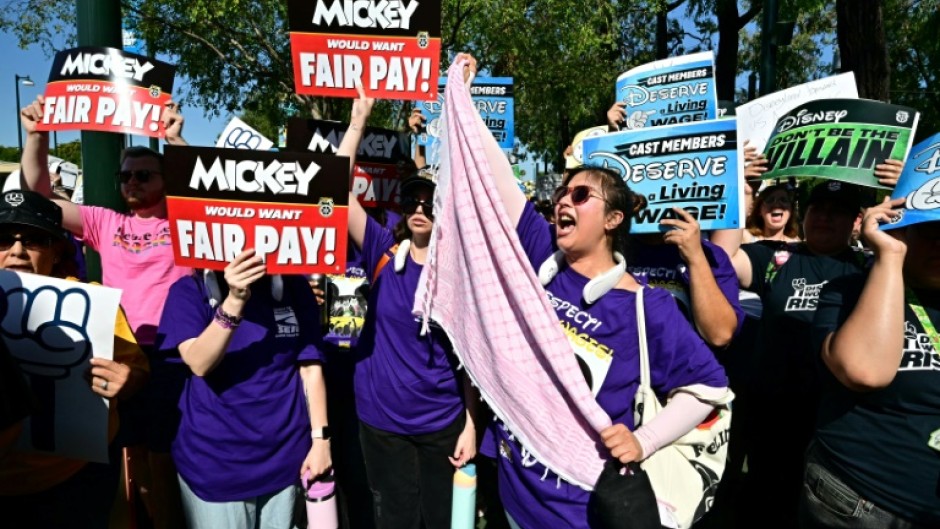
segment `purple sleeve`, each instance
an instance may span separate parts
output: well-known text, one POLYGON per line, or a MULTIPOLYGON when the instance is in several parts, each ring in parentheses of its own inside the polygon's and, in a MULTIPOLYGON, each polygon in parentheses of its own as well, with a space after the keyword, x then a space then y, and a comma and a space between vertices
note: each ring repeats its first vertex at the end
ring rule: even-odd
POLYGON ((319 328, 319 314, 320 308, 306 280, 300 276, 283 276, 285 292, 293 292, 292 306, 300 326, 300 339, 302 347, 297 358, 299 362, 316 361, 325 361, 323 350, 322 334, 319 328))
POLYGON ((547 221, 536 211, 533 203, 527 200, 517 225, 516 230, 523 248, 534 269, 537 271, 541 264, 551 256, 557 249, 555 238, 554 226, 547 221))
POLYGON ((381 225, 371 217, 368 216, 362 248, 362 258, 367 274, 367 278, 371 281, 374 276, 375 270, 384 253, 396 244, 393 233, 381 225))
POLYGON ((198 337, 212 321, 213 311, 209 303, 204 289, 200 288, 200 279, 188 275, 177 280, 170 288, 159 325, 156 346, 159 351, 171 351, 174 355, 179 344, 189 339, 198 337))
POLYGON ((700 384, 712 387, 725 387, 729 384, 724 370, 717 361, 713 353, 680 312, 673 297, 664 289, 645 289, 644 294, 644 302, 649 350, 652 388, 662 397, 674 389, 695 384, 700 384))
POLYGON ((703 239, 702 243, 718 286, 733 309, 736 317, 737 324, 735 332, 735 337, 740 332, 745 317, 745 313, 740 304, 739 299, 739 282, 734 268, 729 258, 724 250, 720 247, 708 241, 703 239))

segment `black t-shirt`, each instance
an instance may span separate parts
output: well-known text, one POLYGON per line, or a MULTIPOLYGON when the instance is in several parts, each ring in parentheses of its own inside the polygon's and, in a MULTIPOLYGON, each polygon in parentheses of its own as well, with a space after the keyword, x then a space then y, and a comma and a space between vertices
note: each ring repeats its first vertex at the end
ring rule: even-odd
MULTIPOLYGON (((886 388, 869 392, 852 392, 826 371, 823 396, 819 411, 816 439, 843 480, 861 495, 883 508, 908 519, 940 528, 940 454, 926 444, 932 432, 940 429, 940 351, 935 350, 927 333, 907 302, 904 317, 904 349, 897 375, 886 388)), ((824 289, 814 323, 812 339, 815 346, 820 346, 827 335, 833 332, 847 319, 859 299, 864 283, 863 275, 835 280, 824 289)), ((935 328, 940 326, 940 293, 916 293, 935 328)))
MULTIPOLYGON (((843 276, 862 273, 865 257, 849 249, 837 256, 822 256, 811 253, 804 244, 782 244, 768 241, 744 245, 740 248, 749 256, 752 268, 751 290, 760 296, 763 306, 753 381, 756 392, 775 398, 798 396, 805 397, 804 404, 815 408, 819 385, 817 360, 820 350, 811 346, 809 336, 821 289, 826 283, 843 276)), ((813 409, 800 411, 810 417, 810 426, 813 409)))
POLYGON ((0 339, 0 430, 5 429, 27 417, 32 412, 32 405, 31 394, 19 368, 12 358, 4 342, 0 339))

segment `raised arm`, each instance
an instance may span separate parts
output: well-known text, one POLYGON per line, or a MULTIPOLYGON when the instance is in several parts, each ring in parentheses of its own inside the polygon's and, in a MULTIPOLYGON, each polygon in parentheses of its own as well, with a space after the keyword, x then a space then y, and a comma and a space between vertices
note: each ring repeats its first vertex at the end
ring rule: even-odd
POLYGON ((181 106, 170 99, 166 104, 161 118, 166 132, 165 141, 169 144, 179 146, 188 146, 188 142, 185 141, 182 136, 182 131, 184 123, 184 119, 180 112, 181 106))
POLYGON ((242 251, 225 269, 225 279, 229 287, 229 292, 212 321, 199 336, 180 343, 178 348, 183 361, 187 364, 195 375, 204 376, 211 372, 222 361, 237 326, 233 319, 240 321, 245 306, 251 295, 250 286, 265 275, 265 266, 262 260, 253 249, 242 251))
POLYGON ((737 319, 734 309, 719 287, 702 246, 700 226, 693 216, 681 208, 672 208, 680 217, 676 219, 664 219, 660 225, 675 227, 664 234, 664 242, 677 246, 683 260, 687 264, 690 278, 689 284, 693 322, 700 336, 712 347, 724 347, 731 343, 737 328, 737 319))
MULTIPOLYGON (((408 120, 408 127, 412 134, 416 136, 426 129, 426 117, 422 114, 420 109, 414 108, 408 120)), ((420 169, 424 168, 427 164, 425 146, 416 144, 415 147, 414 161, 417 168, 420 169)))
POLYGON ((729 229, 727 230, 717 230, 713 231, 710 238, 711 242, 725 250, 729 257, 734 268, 740 284, 741 288, 750 288, 752 280, 752 267, 751 262, 746 253, 740 250, 743 234, 743 230, 739 229, 729 229))
POLYGON ((904 283, 902 272, 907 249, 902 228, 885 232, 878 229, 879 225, 897 217, 896 208, 902 207, 906 199, 902 198, 867 209, 862 228, 864 236, 876 256, 858 302, 843 325, 825 338, 822 347, 822 360, 841 383, 852 390, 863 391, 878 389, 889 385, 898 371, 903 350, 904 308, 904 283))
MULTIPOLYGON (((349 157, 349 180, 351 181, 357 153, 366 126, 374 104, 375 100, 366 96, 364 90, 361 85, 357 85, 359 97, 353 101, 349 125, 339 147, 337 155, 349 157)), ((348 228, 349 236, 360 249, 363 244, 368 216, 349 186, 350 190, 348 200, 348 228)))
POLYGON ((26 141, 22 154, 20 176, 22 189, 27 189, 38 193, 54 201, 62 208, 63 218, 63 227, 78 237, 83 237, 83 230, 80 210, 79 206, 54 194, 52 190, 48 165, 49 145, 48 132, 38 131, 37 126, 42 120, 44 113, 44 97, 39 95, 34 102, 21 109, 20 116, 21 122, 26 134, 26 141))
MULTIPOLYGON (((479 135, 483 143, 486 158, 493 173, 496 189, 506 209, 513 226, 517 225, 526 204, 526 198, 517 183, 508 159, 483 121, 478 112, 474 112, 472 118, 479 130, 479 135)), ((466 61, 463 72, 465 84, 468 91, 477 70, 477 60, 470 55, 465 53, 460 53, 455 58, 454 62, 466 61)))

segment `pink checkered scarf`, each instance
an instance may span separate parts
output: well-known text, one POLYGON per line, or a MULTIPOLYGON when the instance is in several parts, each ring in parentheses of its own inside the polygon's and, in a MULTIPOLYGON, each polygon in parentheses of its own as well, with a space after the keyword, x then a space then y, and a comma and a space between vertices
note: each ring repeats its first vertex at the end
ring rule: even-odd
POLYGON ((462 364, 486 401, 511 432, 532 455, 565 480, 589 491, 602 471, 604 460, 598 450, 599 432, 612 422, 595 400, 581 372, 572 349, 524 251, 494 184, 494 176, 482 142, 496 140, 480 133, 483 124, 462 81, 463 63, 456 63, 448 71, 441 150, 441 162, 434 205, 435 221, 430 252, 416 296, 415 313, 433 319, 445 329, 462 364))

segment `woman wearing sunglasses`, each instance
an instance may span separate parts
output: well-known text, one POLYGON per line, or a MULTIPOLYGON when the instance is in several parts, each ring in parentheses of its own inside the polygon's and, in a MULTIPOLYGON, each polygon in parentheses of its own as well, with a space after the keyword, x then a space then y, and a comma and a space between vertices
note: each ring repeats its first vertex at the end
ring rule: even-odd
MULTIPOLYGON (((433 201, 435 182, 420 176, 411 176, 401 182, 399 193, 403 216, 392 233, 367 215, 352 193, 349 198, 349 237, 361 249, 366 272, 371 282, 366 319, 357 346, 358 360, 354 380, 357 410, 360 421, 360 436, 367 474, 374 496, 377 526, 384 529, 411 528, 423 525, 429 529, 448 529, 451 525, 452 480, 455 469, 467 463, 476 453, 475 406, 478 400, 468 381, 456 371, 457 362, 445 333, 434 327, 422 337, 420 324, 411 314, 420 275, 427 255, 434 220, 433 201)), ((350 123, 339 150, 340 155, 350 156, 351 168, 374 101, 360 90, 360 97, 354 101, 350 123)))
POLYGON ((799 230, 794 208, 794 196, 786 183, 768 187, 758 194, 746 222, 746 231, 743 235, 743 242, 748 243, 764 240, 790 242, 799 242, 799 230))
MULTIPOLYGON (((110 464, 95 463, 36 452, 13 449, 0 460, 0 504, 5 522, 12 527, 107 527, 111 508, 117 489, 121 464, 120 447, 114 442, 109 449, 110 464)), ((62 211, 58 205, 34 192, 17 190, 4 193, 0 202, 0 268, 5 270, 74 280, 75 266, 73 258, 75 250, 62 225, 62 211)), ((86 367, 88 371, 88 392, 110 400, 108 431, 102 433, 112 443, 118 431, 118 405, 146 385, 149 370, 147 360, 137 343, 123 312, 119 310, 114 329, 114 359, 92 358, 86 367)), ((41 378, 42 373, 27 373, 41 378)))

